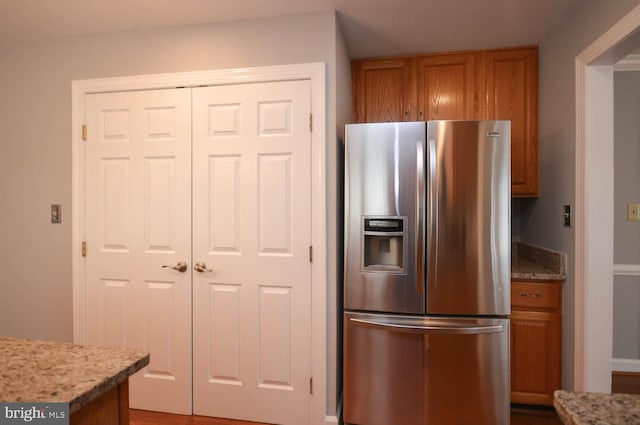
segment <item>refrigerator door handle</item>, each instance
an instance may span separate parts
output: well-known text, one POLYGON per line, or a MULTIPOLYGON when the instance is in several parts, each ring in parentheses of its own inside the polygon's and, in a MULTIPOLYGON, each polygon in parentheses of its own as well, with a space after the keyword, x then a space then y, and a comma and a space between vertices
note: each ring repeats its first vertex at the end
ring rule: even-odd
POLYGON ((427 185, 427 224, 427 240, 426 242, 428 274, 426 280, 429 286, 437 283, 435 278, 436 276, 437 252, 436 246, 437 244, 437 225, 438 221, 437 194, 437 164, 436 141, 432 139, 427 142, 428 154, 427 159, 428 163, 427 174, 428 178, 427 185))
POLYGON ((401 319, 397 320, 391 319, 361 319, 353 317, 349 319, 354 324, 391 331, 408 333, 435 334, 467 335, 472 334, 481 334, 500 333, 505 331, 505 327, 500 324, 495 324, 481 325, 455 324, 453 320, 446 324, 430 324, 420 323, 420 320, 413 320, 401 319))
POLYGON ((424 219, 425 199, 424 192, 425 188, 424 163, 425 162, 424 141, 418 140, 416 147, 416 226, 415 237, 416 259, 416 290, 418 294, 422 294, 425 283, 425 273, 424 269, 425 255, 425 249, 424 245, 425 237, 424 219))

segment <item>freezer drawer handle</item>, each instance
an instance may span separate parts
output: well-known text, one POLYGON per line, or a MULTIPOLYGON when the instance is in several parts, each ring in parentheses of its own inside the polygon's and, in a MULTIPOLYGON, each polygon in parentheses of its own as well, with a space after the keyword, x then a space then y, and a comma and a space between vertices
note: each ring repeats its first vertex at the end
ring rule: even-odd
POLYGON ((382 328, 399 332, 420 333, 445 334, 476 334, 499 333, 504 331, 504 326, 499 324, 465 326, 453 325, 427 325, 415 324, 407 322, 401 322, 374 320, 370 320, 350 318, 350 321, 360 325, 376 328, 382 328))

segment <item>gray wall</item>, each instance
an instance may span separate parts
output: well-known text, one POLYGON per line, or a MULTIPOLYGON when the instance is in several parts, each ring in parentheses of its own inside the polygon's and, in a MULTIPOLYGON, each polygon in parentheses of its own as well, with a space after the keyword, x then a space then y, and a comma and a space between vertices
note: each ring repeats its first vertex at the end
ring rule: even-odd
POLYGON ((574 228, 562 227, 562 205, 575 203, 575 58, 594 41, 638 5, 638 0, 583 0, 563 21, 561 25, 540 43, 539 104, 540 180, 541 197, 521 212, 521 240, 568 253, 568 276, 564 286, 563 347, 563 387, 573 389, 574 369, 574 228))
MULTIPOLYGON (((0 158, 0 194, 3 204, 3 217, 0 227, 3 243, 0 247, 0 261, 3 272, 2 291, 0 298, 0 335, 66 341, 72 341, 71 197, 71 81, 81 79, 317 62, 327 63, 327 155, 328 207, 330 212, 336 210, 336 111, 338 79, 342 91, 346 91, 344 81, 351 78, 345 67, 345 49, 333 11, 313 14, 213 25, 188 26, 125 32, 25 43, 0 44, 0 127, 2 131, 2 154, 0 158), (62 204, 62 224, 49 224, 49 206, 54 203, 62 204)), ((328 225, 328 317, 336 311, 336 217, 329 212, 328 225)), ((335 321, 328 323, 328 414, 335 415, 336 334, 335 321)), ((340 92, 340 121, 344 121, 345 94, 340 92)))
POLYGON ((328 166, 332 180, 329 184, 334 189, 330 191, 336 195, 335 203, 331 204, 327 211, 332 231, 330 237, 334 254, 330 259, 330 271, 335 269, 336 274, 329 277, 328 297, 330 301, 328 308, 328 326, 331 336, 335 336, 335 343, 328 344, 329 354, 329 373, 327 381, 328 400, 331 407, 331 412, 335 412, 342 390, 342 314, 342 242, 341 222, 343 217, 342 200, 343 184, 341 170, 343 157, 342 153, 345 124, 351 122, 351 63, 346 44, 340 27, 336 24, 336 103, 335 107, 336 115, 336 140, 332 141, 331 160, 328 166))
MULTIPOLYGON (((614 179, 615 184, 614 197, 614 263, 623 264, 640 265, 640 222, 627 222, 627 203, 640 203, 640 71, 626 71, 614 73, 614 131, 615 135, 614 148, 614 179)), ((613 337, 613 358, 640 360, 640 276, 616 276, 614 280, 614 314, 613 337)))
POLYGON ((613 357, 617 359, 623 359, 640 360, 640 277, 634 276, 616 276, 614 280, 614 309, 613 318, 614 322, 613 329, 614 334, 613 341, 613 357))
POLYGON ((640 71, 623 71, 614 73, 614 132, 615 136, 614 145, 614 180, 615 184, 614 199, 614 218, 614 264, 635 264, 640 265, 640 222, 627 221, 627 203, 640 203, 640 71))

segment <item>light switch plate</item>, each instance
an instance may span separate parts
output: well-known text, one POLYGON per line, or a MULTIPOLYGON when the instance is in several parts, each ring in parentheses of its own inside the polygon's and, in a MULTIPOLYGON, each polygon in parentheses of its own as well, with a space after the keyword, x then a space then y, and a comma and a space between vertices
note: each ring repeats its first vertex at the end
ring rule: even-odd
POLYGON ((630 221, 640 221, 640 204, 636 203, 629 203, 627 206, 627 220, 630 221))
POLYGON ((566 227, 570 227, 572 226, 572 222, 571 205, 564 205, 563 208, 563 225, 566 227))
POLYGON ((51 223, 57 224, 61 223, 61 205, 59 204, 52 204, 51 207, 51 223))

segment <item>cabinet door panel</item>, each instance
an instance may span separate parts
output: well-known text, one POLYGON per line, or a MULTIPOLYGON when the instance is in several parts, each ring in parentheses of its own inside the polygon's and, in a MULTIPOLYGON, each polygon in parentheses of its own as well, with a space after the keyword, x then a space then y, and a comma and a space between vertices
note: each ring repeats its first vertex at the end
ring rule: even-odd
POLYGON ((561 348, 561 314, 556 312, 519 311, 512 311, 511 321, 511 403, 553 405, 553 392, 561 387, 561 348))
POLYGON ((352 61, 353 121, 358 123, 369 122, 389 122, 415 120, 415 94, 414 59, 399 58, 395 59, 352 61))
POLYGON ((508 50, 490 51, 486 53, 486 74, 488 119, 511 120, 512 150, 512 196, 538 196, 538 155, 537 132, 537 111, 538 69, 537 48, 523 48, 508 50))
POLYGON ((419 120, 434 120, 449 119, 453 120, 472 119, 480 118, 478 84, 477 79, 481 76, 476 67, 477 53, 466 53, 462 54, 449 54, 426 56, 419 59, 417 67, 418 102, 419 120))

